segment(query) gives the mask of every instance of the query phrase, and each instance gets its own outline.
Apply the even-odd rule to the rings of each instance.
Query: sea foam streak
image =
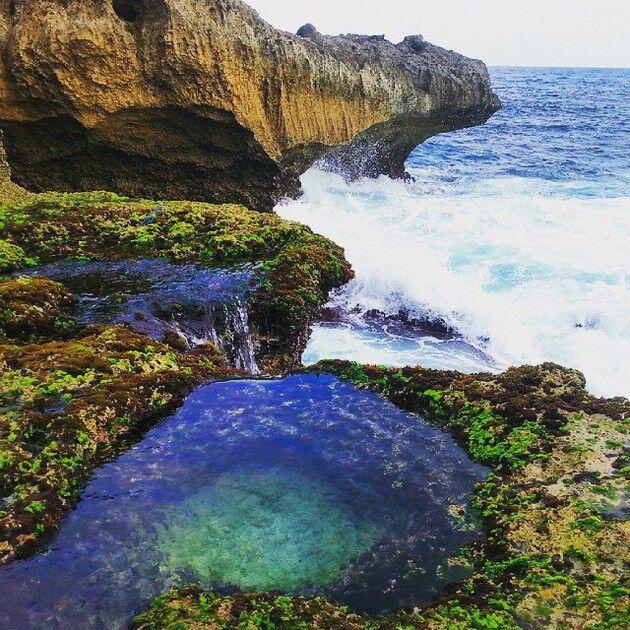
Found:
[[[283,202],[277,209],[283,217],[303,222],[342,245],[358,276],[334,295],[332,302],[347,312],[364,313],[372,309],[395,315],[402,309],[412,316],[441,319],[458,331],[468,343],[490,355],[498,370],[514,364],[552,361],[584,371],[591,391],[603,395],[627,394],[630,381],[630,337],[627,245],[629,238],[627,197],[570,196],[571,181],[556,185],[551,181],[508,176],[459,182],[457,186],[427,186],[423,173],[416,172],[418,183],[405,183],[383,178],[346,183],[340,176],[312,169],[301,178],[304,192],[300,200]],[[408,349],[398,355],[391,345],[372,361],[407,365],[411,359]],[[316,351],[310,350],[311,359],[349,355],[346,347],[340,354],[333,344],[325,348],[320,337]],[[470,356],[448,356],[446,367],[471,370]],[[415,363],[422,364],[425,354],[419,344]],[[355,358],[362,359],[359,347]]]

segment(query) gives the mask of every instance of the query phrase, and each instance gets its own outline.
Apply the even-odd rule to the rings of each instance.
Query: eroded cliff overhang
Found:
[[[270,209],[281,191],[291,187],[297,176],[323,155],[350,175],[401,174],[405,158],[416,145],[434,134],[484,122],[500,106],[483,63],[431,45],[415,35],[394,46],[382,37],[320,35],[313,27],[302,28],[297,36],[274,29],[240,0],[0,0],[0,125],[15,182],[33,190],[64,190],[107,189],[135,196],[238,202],[260,209]]]

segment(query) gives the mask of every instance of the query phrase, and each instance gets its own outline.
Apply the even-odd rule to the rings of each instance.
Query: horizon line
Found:
[[[588,66],[580,65],[552,65],[530,64],[492,63],[483,61],[488,67],[505,68],[537,68],[560,69],[590,69],[613,70],[630,70],[630,66],[610,66],[586,65]]]

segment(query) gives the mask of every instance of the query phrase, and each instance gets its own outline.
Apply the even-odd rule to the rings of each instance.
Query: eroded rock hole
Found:
[[[117,16],[126,22],[133,23],[139,19],[145,8],[145,4],[143,0],[113,0],[113,8]]]

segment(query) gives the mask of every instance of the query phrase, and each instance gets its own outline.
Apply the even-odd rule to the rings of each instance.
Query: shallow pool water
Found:
[[[209,268],[191,264],[183,265],[156,258],[118,261],[85,261],[71,260],[35,268],[30,274],[45,276],[64,284],[76,297],[73,315],[80,324],[99,324],[124,323],[153,338],[160,339],[168,332],[175,333],[192,346],[211,341],[217,345],[231,364],[251,374],[258,374],[245,303],[253,282],[252,269],[248,267],[233,269]]]
[[[336,359],[356,361],[360,363],[393,366],[417,365],[420,356],[422,367],[441,370],[453,369],[454,364],[458,370],[466,373],[485,372],[498,372],[497,365],[487,354],[457,337],[448,337],[419,334],[412,330],[397,330],[378,323],[369,323],[356,318],[340,322],[321,322],[314,325],[302,358],[303,365],[312,365],[324,359]]]
[[[192,581],[217,590],[271,590],[308,595],[320,594],[360,610],[376,613],[403,605],[419,605],[438,595],[446,580],[445,562],[459,547],[481,535],[470,523],[463,522],[461,506],[468,506],[475,482],[482,480],[487,470],[471,462],[453,440],[414,415],[401,411],[383,399],[329,376],[297,375],[282,379],[221,382],[203,386],[190,395],[179,411],[146,434],[139,444],[96,471],[75,511],[69,515],[46,553],[0,567],[0,628],[121,628],[155,596],[169,587]]]

